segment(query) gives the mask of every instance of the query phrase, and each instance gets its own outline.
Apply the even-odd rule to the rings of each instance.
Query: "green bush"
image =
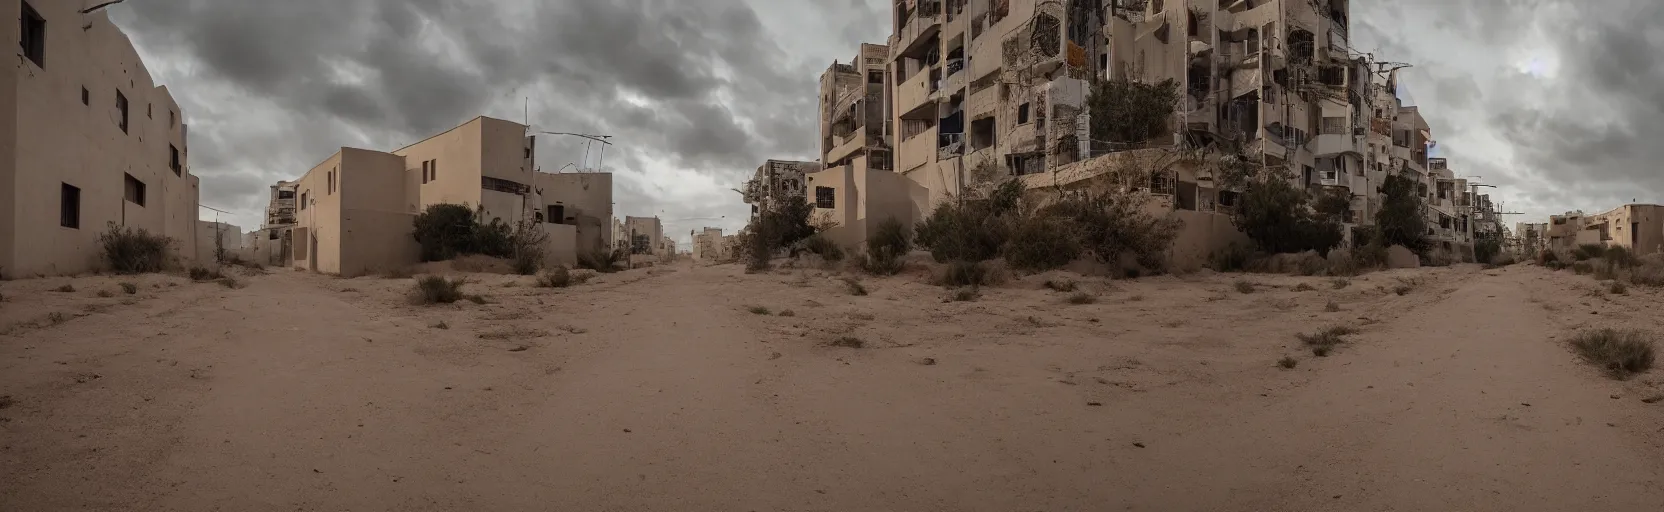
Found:
[[[1424,237],[1427,229],[1423,215],[1421,197],[1417,191],[1415,181],[1405,177],[1396,175],[1389,175],[1382,185],[1382,205],[1376,216],[1376,224],[1382,247],[1401,245],[1419,254],[1424,252],[1429,247]]]
[[[1605,248],[1602,258],[1619,268],[1629,268],[1638,265],[1640,261],[1628,248],[1621,246],[1613,246]]]
[[[1143,205],[1132,197],[1088,193],[1062,198],[1040,210],[1037,215],[1062,219],[1069,223],[1082,248],[1092,253],[1100,263],[1119,263],[1123,256],[1130,256],[1141,266],[1148,270],[1159,271],[1165,269],[1166,253],[1181,226],[1176,219],[1152,216],[1142,210]]]
[[[1477,263],[1486,264],[1493,264],[1497,262],[1502,253],[1501,239],[1493,237],[1483,237],[1476,240],[1474,247],[1474,256]]]
[[[944,286],[982,286],[990,283],[991,271],[982,262],[961,260],[949,263],[945,268],[939,283]]]
[[[958,260],[979,261],[997,258],[1010,236],[1013,211],[990,199],[966,199],[961,201],[947,201],[938,205],[929,217],[918,224],[916,242],[922,247],[929,249],[934,259],[940,263]]]
[[[422,304],[453,303],[464,298],[461,288],[466,282],[462,279],[447,279],[441,276],[431,275],[417,280],[415,294],[417,301]]]
[[[748,271],[767,268],[770,260],[778,250],[795,248],[802,241],[816,234],[816,229],[810,222],[815,207],[800,197],[791,200],[781,201],[770,207],[760,210],[738,236],[739,245],[743,249]]]
[[[845,254],[843,248],[833,241],[822,234],[817,234],[804,239],[801,243],[802,249],[814,254],[820,255],[822,259],[833,262],[840,261],[844,258]]]
[[[1573,250],[1572,255],[1576,261],[1583,261],[1595,258],[1599,258],[1604,255],[1606,248],[1599,244],[1582,244]]]
[[[162,271],[173,239],[162,235],[149,233],[146,229],[119,226],[112,222],[108,226],[108,230],[98,236],[103,258],[113,271],[119,274],[132,274]]]
[[[448,260],[473,251],[475,220],[475,213],[466,206],[458,204],[434,204],[426,207],[414,220],[414,236],[421,249],[421,257],[423,261],[439,261]]]
[[[1015,268],[1024,270],[1041,271],[1063,267],[1081,253],[1080,243],[1072,232],[1070,223],[1063,219],[1036,215],[1025,218],[1018,222],[1012,231],[1005,254],[1006,260]]]
[[[1270,253],[1296,253],[1314,250],[1324,256],[1344,239],[1340,223],[1315,211],[1310,204],[1311,196],[1279,176],[1271,176],[1261,180],[1250,181],[1241,195],[1238,206],[1233,212],[1233,222],[1261,249]]]

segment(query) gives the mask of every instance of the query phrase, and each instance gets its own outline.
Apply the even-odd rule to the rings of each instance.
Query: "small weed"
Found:
[[[1418,283],[1417,282],[1400,278],[1399,283],[1393,287],[1392,292],[1400,296],[1406,295],[1415,288]]]
[[[478,304],[482,305],[490,303],[488,299],[481,295],[476,294],[474,295],[470,295],[466,297],[468,301]]]
[[[864,296],[868,295],[868,291],[856,277],[845,277],[843,280],[851,294],[857,296]]]
[[[747,309],[750,313],[758,315],[769,315],[772,313],[770,309],[766,307],[760,306],[752,306]]]
[[[1140,302],[1145,300],[1145,296],[1141,295],[1132,295],[1125,300],[1131,302]]]
[[[107,290],[100,290],[95,294],[101,298],[109,298],[114,296],[114,294]]]
[[[68,321],[68,316],[60,312],[52,312],[47,315],[48,324],[53,325],[58,325]]]
[[[1077,285],[1074,281],[1066,280],[1046,280],[1043,287],[1059,292],[1072,292],[1077,289]]]
[[[563,288],[576,284],[580,284],[587,279],[588,274],[584,274],[583,277],[576,277],[565,266],[555,266],[537,277],[537,286],[547,288]]]
[[[1311,285],[1307,283],[1300,283],[1294,290],[1298,292],[1304,292],[1315,291],[1316,288]]]
[[[875,316],[869,313],[853,313],[850,317],[863,321],[871,321],[875,319]]]
[[[359,292],[359,290],[355,288],[348,287],[340,290],[341,293],[355,293]]]
[[[1613,294],[1620,295],[1627,294],[1627,285],[1620,281],[1613,281],[1609,286],[1609,292]]]
[[[1298,360],[1294,358],[1289,356],[1285,356],[1278,361],[1278,366],[1284,369],[1291,369],[1295,368],[1298,364]]]
[[[865,345],[864,341],[858,338],[848,336],[844,336],[836,339],[829,344],[834,347],[857,348],[863,348]]]
[[[53,290],[56,291],[66,293],[71,293],[77,290],[70,284],[66,284]]]
[[[1235,290],[1243,294],[1250,294],[1255,292],[1256,288],[1254,284],[1245,280],[1239,280],[1234,283]]]
[[[1604,328],[1580,332],[1571,340],[1571,344],[1582,357],[1588,362],[1604,368],[1613,378],[1622,380],[1633,374],[1647,371],[1653,366],[1655,358],[1654,342],[1648,333],[1640,331]]]
[[[188,272],[189,277],[194,281],[208,281],[220,279],[225,276],[217,269],[212,269],[204,267],[192,267]]]
[[[119,285],[125,293],[131,295],[136,294],[138,288],[136,284],[129,282],[124,282]]]
[[[966,302],[976,300],[980,295],[974,287],[972,288],[966,288],[958,290],[951,295],[951,300],[958,302]]]
[[[431,325],[430,327],[437,329],[446,330],[450,328],[448,324],[442,320]]]
[[[245,287],[246,284],[231,277],[227,276],[217,280],[218,283],[224,287],[230,289],[239,289]]]
[[[783,310],[779,312],[777,316],[784,317],[794,317],[796,316],[794,311],[787,309],[788,310]]]
[[[1097,302],[1098,298],[1094,295],[1084,291],[1075,293],[1068,298],[1068,302],[1071,304],[1080,305],[1091,304]]]
[[[1338,312],[1342,310],[1339,304],[1333,301],[1329,301],[1325,307],[1325,312]]]
[[[1350,284],[1350,280],[1342,278],[1337,278],[1332,281],[1332,287],[1337,290],[1347,288]]]
[[[1334,326],[1314,334],[1297,334],[1296,337],[1311,349],[1314,355],[1321,357],[1326,357],[1334,347],[1346,342],[1345,336],[1357,333],[1357,329],[1349,326]]]

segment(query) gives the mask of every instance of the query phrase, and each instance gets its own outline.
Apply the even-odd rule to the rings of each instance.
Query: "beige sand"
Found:
[[[126,296],[109,276],[0,282],[0,392],[13,402],[0,412],[0,510],[181,510],[984,511],[1187,510],[1248,511],[1664,511],[1664,404],[1641,401],[1663,389],[1664,370],[1619,383],[1580,362],[1559,342],[1583,325],[1658,326],[1661,292],[1633,288],[1627,296],[1591,296],[1589,279],[1532,267],[1397,270],[1356,278],[1337,291],[1327,278],[1211,275],[1110,282],[1080,279],[1101,300],[1072,306],[1033,277],[988,290],[975,302],[942,302],[949,293],[910,277],[864,281],[872,294],[855,298],[829,273],[797,270],[746,276],[737,266],[683,267],[612,274],[568,290],[537,289],[524,277],[476,275],[468,289],[493,301],[422,308],[405,302],[410,280],[340,279],[282,271],[250,278],[242,290],[159,275],[137,278],[138,295]],[[1293,336],[1343,323],[1363,330],[1328,358],[1315,358]],[[861,349],[826,346],[846,335],[864,341]],[[1421,283],[1405,296],[1388,292],[1403,279]],[[1238,278],[1260,283],[1252,295],[1232,289]],[[1273,364],[1286,354],[1300,361],[1291,371]],[[795,315],[752,315],[752,304]],[[76,292],[47,291],[70,281]]]

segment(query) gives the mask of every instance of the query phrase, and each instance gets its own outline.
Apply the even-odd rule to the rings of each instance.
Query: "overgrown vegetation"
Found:
[[[1271,253],[1294,253],[1316,250],[1321,256],[1340,244],[1343,236],[1338,219],[1318,212],[1311,203],[1311,195],[1291,184],[1288,178],[1278,173],[1267,173],[1261,178],[1248,180],[1240,197],[1240,203],[1233,211],[1232,222],[1262,250]]]
[[[1424,253],[1428,247],[1425,237],[1426,227],[1422,211],[1421,197],[1417,192],[1415,181],[1399,175],[1389,175],[1382,185],[1382,205],[1376,216],[1376,229],[1381,247],[1401,245],[1419,254]]]
[[[743,257],[747,263],[747,269],[754,271],[768,268],[770,259],[780,250],[794,248],[800,242],[816,234],[817,230],[810,222],[814,207],[801,196],[789,199],[778,201],[758,211],[747,226],[738,235],[739,245],[744,252]]]
[[[415,288],[415,300],[422,304],[446,304],[453,303],[464,298],[462,287],[466,282],[463,278],[449,279],[442,276],[430,275],[417,280]]]
[[[981,286],[992,284],[991,271],[986,265],[979,261],[957,260],[950,263],[943,269],[938,284],[945,286]]]
[[[843,260],[845,256],[844,250],[835,242],[822,234],[818,233],[805,239],[801,243],[801,248],[806,251],[821,256],[825,261],[834,262]]]
[[[537,221],[528,218],[510,224],[496,217],[486,221],[483,207],[471,211],[466,205],[443,203],[427,206],[413,221],[413,235],[420,247],[422,261],[443,261],[470,254],[512,259],[514,270],[522,275],[534,275],[542,264],[544,244],[548,237]]]
[[[1169,78],[1153,84],[1127,78],[1118,78],[1107,80],[1097,80],[1092,83],[1085,107],[1091,114],[1090,135],[1093,140],[1121,144],[1133,144],[1145,142],[1168,131],[1168,125],[1180,100],[1179,82]]]
[[[1097,302],[1097,297],[1094,295],[1084,291],[1072,294],[1068,299],[1069,304],[1082,305],[1091,304]]]
[[[1582,244],[1572,250],[1572,255],[1575,261],[1585,261],[1590,259],[1603,257],[1606,250],[1605,246],[1598,244]]]
[[[1501,239],[1493,236],[1480,237],[1475,241],[1474,248],[1474,256],[1476,262],[1489,265],[1499,263],[1503,253]]]
[[[912,243],[906,226],[896,219],[892,217],[880,223],[868,238],[866,252],[862,257],[861,266],[866,272],[876,275],[895,275],[904,269],[904,257],[911,249]]]
[[[957,289],[950,297],[951,301],[962,302],[967,302],[976,300],[981,295],[976,287]]]
[[[188,274],[189,278],[199,282],[216,280],[224,277],[220,270],[216,268],[212,268],[197,266],[189,269]]]
[[[119,226],[112,222],[108,226],[108,230],[98,236],[102,257],[114,272],[121,274],[132,274],[162,271],[173,242],[171,238],[158,234],[152,234],[145,229]]]
[[[613,273],[619,270],[617,263],[626,259],[624,252],[620,250],[595,249],[581,252],[577,255],[577,268],[593,270],[602,273]]]
[[[1647,371],[1653,366],[1655,358],[1654,342],[1650,334],[1643,331],[1604,328],[1579,332],[1570,342],[1572,346],[1583,359],[1606,370],[1614,379],[1625,379],[1634,374]]]
[[[758,315],[770,315],[771,311],[769,308],[761,306],[752,306],[747,309],[750,313]]]
[[[864,296],[868,295],[868,291],[857,278],[852,276],[843,278],[843,281],[851,294],[857,296]]]
[[[537,277],[536,283],[538,287],[551,288],[563,288],[575,285],[581,284],[589,279],[593,274],[576,274],[572,272],[564,266],[558,265],[549,269]]]

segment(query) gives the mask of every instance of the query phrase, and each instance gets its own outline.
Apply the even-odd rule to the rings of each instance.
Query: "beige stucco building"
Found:
[[[726,261],[731,259],[728,248],[724,243],[724,238],[721,228],[706,227],[701,230],[692,233],[691,255],[694,260],[700,262],[707,262]]]
[[[218,251],[224,249],[226,258],[236,257],[241,258],[246,254],[243,248],[247,238],[240,227],[226,223],[202,220],[198,221],[196,235],[197,245],[194,249],[193,257],[200,262],[219,262]]]
[[[82,2],[51,0],[0,0],[0,12],[18,15],[19,22],[0,23],[0,40],[20,42],[16,61],[0,67],[0,275],[10,277],[77,273],[102,268],[98,238],[113,223],[172,237],[176,265],[193,261],[197,246],[199,180],[189,171],[186,129],[182,112],[166,87],[155,84],[128,37],[100,11],[81,15]]]
[[[1664,252],[1664,206],[1649,204],[1628,204],[1603,213],[1584,217],[1576,237],[1578,244],[1592,243],[1610,247],[1623,247],[1629,249],[1636,257]]]
[[[429,205],[449,203],[478,209],[483,221],[513,224],[521,220],[532,220],[547,233],[546,263],[574,265],[577,251],[610,246],[610,233],[603,220],[611,216],[611,175],[602,173],[548,174],[533,170],[534,145],[523,124],[480,116],[450,130],[391,152],[343,148],[293,182],[296,202],[295,224],[272,229],[266,239],[289,240],[286,248],[266,249],[265,254],[283,254],[283,265],[346,276],[386,271],[416,263],[421,255],[412,233],[414,217]],[[274,202],[283,200],[282,193],[289,181],[274,187]]]

